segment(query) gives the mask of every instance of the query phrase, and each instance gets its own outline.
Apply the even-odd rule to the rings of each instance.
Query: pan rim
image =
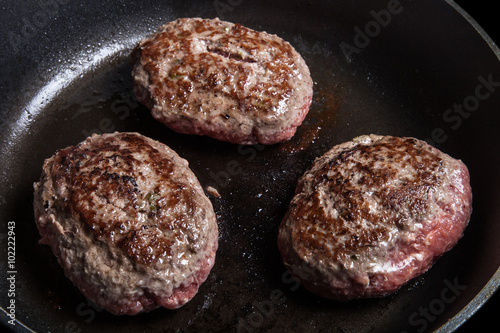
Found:
[[[443,325],[434,332],[438,333],[451,332],[456,330],[476,313],[486,302],[498,289],[500,284],[500,266],[493,276],[488,282],[474,298],[460,311]]]
[[[481,290],[473,299],[456,314],[444,324],[433,332],[442,333],[455,331],[477,312],[495,292],[497,292],[500,286],[500,265],[496,271]],[[450,6],[466,19],[469,24],[473,27],[494,53],[498,60],[500,61],[500,49],[486,31],[482,28],[478,22],[453,0],[445,0]]]

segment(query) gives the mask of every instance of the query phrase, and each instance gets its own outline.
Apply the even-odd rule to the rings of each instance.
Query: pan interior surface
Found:
[[[2,260],[1,291],[10,289],[9,275],[15,275],[15,295],[1,301],[3,326],[15,331],[122,332],[208,331],[375,332],[417,332],[457,328],[498,286],[500,215],[500,141],[497,133],[500,123],[500,65],[497,55],[479,33],[455,8],[445,1],[370,1],[369,5],[342,1],[212,1],[116,1],[79,3],[59,0],[45,3],[7,4],[2,15],[9,28],[2,32],[0,153],[1,162],[0,217],[6,236],[8,222],[15,226],[15,252],[14,269]],[[214,186],[222,197],[209,196],[217,213],[220,235],[215,267],[195,298],[179,310],[160,309],[133,317],[110,315],[85,298],[64,275],[49,247],[40,245],[32,209],[32,184],[39,178],[43,161],[58,149],[77,144],[93,132],[135,131],[164,143],[187,160],[203,187]],[[277,228],[292,198],[297,180],[311,165],[314,160],[333,146],[363,134],[410,136],[425,140],[469,166],[473,194],[473,215],[464,235],[455,248],[441,257],[432,269],[388,297],[340,303],[313,296],[293,280],[283,264],[276,244]],[[138,41],[166,22],[180,17],[217,17],[278,35],[292,44],[308,63],[314,83],[314,98],[308,115],[290,142],[270,146],[238,146],[203,137],[176,134],[155,121],[133,95],[129,54]],[[15,299],[15,325],[8,324],[10,299]],[[0,251],[8,259],[7,244]]]

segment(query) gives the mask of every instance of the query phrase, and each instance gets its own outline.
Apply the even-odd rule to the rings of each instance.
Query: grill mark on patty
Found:
[[[131,58],[134,65],[134,88],[139,100],[150,108],[153,116],[168,126],[185,133],[221,136],[221,140],[242,140],[248,144],[254,140],[264,140],[267,135],[271,144],[273,135],[277,137],[285,129],[298,126],[304,117],[303,110],[308,108],[312,94],[312,82],[307,66],[290,44],[273,35],[255,31],[237,24],[216,20],[179,19],[161,27],[158,33],[142,41],[133,52]]]
[[[186,214],[194,213],[196,209],[193,190],[171,179],[174,164],[144,140],[133,135],[122,135],[122,141],[130,143],[132,148],[125,148],[109,139],[95,144],[90,148],[84,148],[80,145],[59,151],[52,167],[52,174],[56,184],[60,184],[59,191],[68,191],[65,196],[70,202],[68,214],[79,216],[88,233],[99,239],[113,242],[138,264],[149,265],[177,254],[171,252],[171,247],[175,242],[180,244],[188,237],[194,239],[198,237],[199,231],[189,223],[189,218]],[[157,181],[153,184],[147,184],[146,175],[133,170],[141,161],[133,155],[140,153],[151,165]],[[186,205],[187,210],[179,212],[174,208],[180,201]],[[152,192],[157,196],[154,205],[150,201]]]
[[[310,169],[299,179],[295,194],[279,228],[278,245],[285,264],[306,289],[325,297],[340,300],[384,296],[395,291],[411,279],[424,273],[445,252],[451,249],[461,237],[470,217],[472,198],[468,168],[461,162],[417,139],[374,135],[365,135],[335,146],[315,161]]]
[[[146,42],[141,49],[141,56],[145,63],[144,67],[150,76],[150,81],[153,86],[153,95],[158,100],[168,101],[174,107],[185,105],[188,109],[189,95],[195,87],[213,93],[222,94],[235,101],[238,106],[244,106],[244,112],[267,112],[269,108],[278,107],[281,99],[277,97],[275,91],[279,91],[288,96],[292,91],[289,78],[297,67],[292,61],[292,49],[290,45],[273,42],[264,44],[271,49],[267,50],[258,44],[263,42],[256,38],[252,38],[247,29],[242,27],[242,36],[250,46],[237,52],[231,48],[233,43],[230,37],[221,37],[216,40],[205,42],[204,52],[193,52],[189,32],[179,38],[175,31],[160,34],[155,41]],[[155,60],[164,58],[159,50],[168,48],[164,41],[170,44],[180,43],[175,53],[183,53],[182,58],[177,58],[173,61],[168,73],[164,73],[165,66],[159,66]],[[262,68],[261,72],[272,73],[266,82],[257,82],[253,86],[249,85],[254,79],[247,65],[259,65],[254,68]],[[255,50],[265,53],[271,53],[275,60],[266,62],[255,60],[249,55]],[[234,82],[237,89],[228,88],[230,82]],[[192,64],[197,64],[195,69]]]
[[[220,55],[226,58],[238,61],[249,63],[254,63],[258,61],[256,60],[251,58],[242,54],[242,53],[231,52],[223,49],[219,47],[209,47],[208,46],[207,51]],[[204,72],[203,68],[199,71],[202,73]]]
[[[442,181],[438,176],[441,172],[443,160],[424,149],[420,144],[411,138],[393,138],[384,142],[379,142],[369,146],[359,145],[340,153],[327,164],[318,175],[317,180],[305,185],[309,188],[321,188],[330,195],[328,201],[333,204],[329,209],[337,211],[338,216],[332,216],[325,208],[325,200],[321,197],[323,192],[315,191],[310,206],[298,203],[296,215],[300,221],[293,237],[299,240],[298,245],[303,252],[313,251],[316,257],[329,257],[339,261],[349,258],[354,252],[367,252],[371,246],[392,241],[395,232],[415,227],[407,221],[419,221],[431,218],[435,213],[429,204],[433,191],[440,186]],[[337,242],[332,244],[330,235],[336,235]]]

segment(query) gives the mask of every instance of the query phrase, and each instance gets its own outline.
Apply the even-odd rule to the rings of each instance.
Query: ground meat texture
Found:
[[[430,268],[437,258],[454,246],[461,237],[470,217],[472,197],[468,170],[462,162],[451,157],[420,140],[387,136],[367,135],[336,146],[315,161],[312,167],[299,179],[294,196],[279,228],[278,245],[285,264],[292,274],[309,290],[323,297],[340,300],[384,296],[395,291],[408,281],[422,274]]]
[[[199,285],[205,281],[214,263],[218,242],[218,232],[216,219],[212,205],[186,161],[165,145],[136,133],[115,133],[91,136],[81,143],[58,151],[44,163],[40,181],[34,184],[34,208],[36,223],[42,238],[39,242],[49,245],[67,276],[82,292],[85,296],[106,310],[117,315],[125,314],[132,315],[161,307],[175,309],[185,304],[197,293]]]
[[[219,140],[242,144],[271,144],[285,141],[291,138],[307,114],[312,98],[312,80],[306,63],[290,44],[275,35],[252,30],[241,25],[215,19],[181,18],[160,27],[157,33],[141,41],[132,53],[134,91],[139,101],[149,108],[153,117],[175,131],[189,134],[206,135]]]

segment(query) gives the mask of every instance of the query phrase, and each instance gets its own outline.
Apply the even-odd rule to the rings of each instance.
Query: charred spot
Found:
[[[129,182],[135,187],[139,186],[138,185],[134,177],[125,175],[120,177],[122,178],[121,179],[125,182]]]

